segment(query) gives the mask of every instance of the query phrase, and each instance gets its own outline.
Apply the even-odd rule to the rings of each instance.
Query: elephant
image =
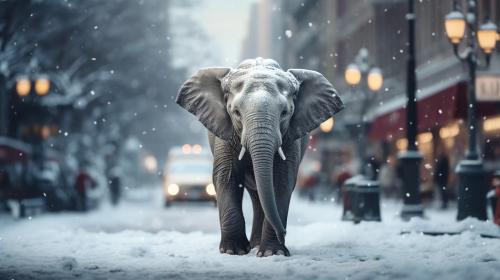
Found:
[[[291,69],[284,71],[277,62],[271,59],[257,58],[245,60],[235,68],[210,68],[200,69],[181,86],[176,99],[176,103],[195,116],[208,129],[208,140],[213,156],[213,182],[215,186],[221,233],[219,252],[234,255],[243,255],[249,253],[251,249],[257,248],[257,256],[291,255],[285,244],[285,236],[290,199],[295,186],[299,165],[307,148],[309,138],[308,134],[322,123],[344,108],[344,104],[330,82],[321,74],[315,71],[302,69]],[[250,241],[246,236],[242,205],[243,194],[246,189],[251,199],[253,208],[253,220]]]

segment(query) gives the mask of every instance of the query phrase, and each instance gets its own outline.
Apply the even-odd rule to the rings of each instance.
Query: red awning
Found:
[[[462,119],[467,117],[467,84],[464,82],[460,82],[449,87],[417,101],[418,121],[418,133],[429,131],[436,127],[440,127],[455,119]],[[370,128],[369,137],[375,140],[381,140],[395,138],[400,138],[406,136],[406,110],[404,106],[381,115],[375,118]],[[487,103],[479,103],[477,107],[477,114],[479,117],[500,114],[500,105],[497,101]]]
[[[24,143],[10,138],[0,137],[0,163],[5,163],[9,164],[14,162],[25,161],[28,159],[28,156],[31,152],[31,147]]]

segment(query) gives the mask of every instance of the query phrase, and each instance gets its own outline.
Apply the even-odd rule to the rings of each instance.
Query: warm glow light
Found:
[[[500,130],[500,117],[493,117],[495,118],[490,118],[484,121],[483,124],[483,128],[485,132],[489,132],[493,131]]]
[[[460,131],[460,129],[459,124],[455,123],[456,124],[451,124],[441,128],[439,132],[440,138],[445,139],[454,137],[458,135]]]
[[[400,151],[406,150],[408,145],[407,139],[405,138],[401,138],[396,141],[396,148]]]
[[[187,144],[184,144],[182,147],[182,151],[184,154],[188,154],[191,153],[192,149],[191,145]]]
[[[167,193],[172,196],[174,196],[178,194],[180,190],[179,186],[176,184],[171,184],[167,186]]]
[[[31,83],[29,79],[23,78],[21,78],[17,80],[16,85],[16,90],[19,96],[23,97],[28,95],[30,93],[31,89]]]
[[[380,90],[383,84],[383,78],[382,71],[378,68],[374,68],[372,69],[371,69],[368,75],[368,86],[372,91],[376,91]]]
[[[217,195],[216,194],[216,192],[214,184],[211,183],[207,185],[205,191],[206,189],[206,193],[211,196]]]
[[[480,46],[486,54],[490,54],[495,48],[498,34],[497,33],[497,26],[493,23],[490,21],[486,23],[482,25],[481,25],[477,33],[477,38]]]
[[[51,134],[51,130],[50,127],[47,126],[43,126],[41,129],[41,136],[43,139],[47,139],[50,135]]]
[[[157,171],[157,162],[156,158],[152,155],[147,155],[149,156],[144,157],[144,166],[147,171],[151,173],[153,173]]]
[[[359,68],[356,64],[351,64],[346,68],[345,75],[345,79],[348,84],[352,86],[358,85],[360,83],[361,77],[361,72]]]
[[[330,133],[328,132],[332,131],[334,124],[334,119],[332,118],[330,118],[320,124],[320,128],[322,132],[326,133]]]
[[[40,78],[35,81],[35,91],[39,96],[43,96],[47,94],[49,92],[50,88],[50,81],[46,78]]]
[[[202,149],[202,146],[198,144],[195,144],[194,146],[193,144],[192,151],[194,154],[198,154],[201,153]]]
[[[427,132],[419,134],[417,138],[418,138],[418,142],[419,144],[423,144],[431,142],[433,138],[433,136],[431,132]]]
[[[446,16],[445,23],[445,27],[446,33],[448,37],[453,44],[458,44],[463,38],[465,33],[466,23],[465,19],[463,15],[463,14],[458,11],[452,11]]]

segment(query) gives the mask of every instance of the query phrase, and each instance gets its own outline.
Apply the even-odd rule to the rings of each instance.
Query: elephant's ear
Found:
[[[331,83],[321,74],[315,71],[300,69],[289,69],[288,72],[295,76],[300,84],[295,101],[295,108],[294,113],[291,119],[287,133],[288,140],[294,140],[304,136],[316,128],[322,123],[344,108],[344,105]]]
[[[229,114],[227,113],[223,90],[221,86],[221,80],[230,70],[230,68],[208,68],[201,69],[188,79],[182,86],[177,96],[176,103],[197,117],[202,124],[211,132],[218,137],[225,140],[229,139],[233,133],[233,129],[231,120]]]

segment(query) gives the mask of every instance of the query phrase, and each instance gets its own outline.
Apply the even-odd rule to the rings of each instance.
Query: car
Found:
[[[190,145],[186,144],[185,146],[172,148],[169,152],[164,171],[164,185],[165,205],[170,206],[173,202],[184,201],[207,201],[216,202],[216,192],[215,187],[212,181],[212,165],[213,159],[211,153],[199,145]]]
[[[28,175],[30,167],[32,163],[32,147],[28,144],[15,139],[4,137],[0,137],[0,206],[1,210],[7,210],[15,217],[23,217],[37,214],[45,210],[45,204],[41,192],[33,183]]]

